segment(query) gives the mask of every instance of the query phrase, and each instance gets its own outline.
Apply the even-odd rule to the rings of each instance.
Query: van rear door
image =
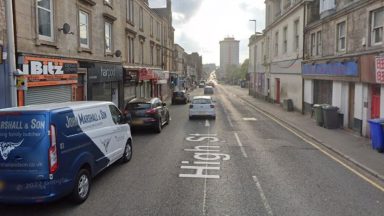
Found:
[[[26,170],[30,174],[35,173],[44,174],[48,174],[48,158],[49,138],[48,133],[49,127],[46,113],[42,112],[22,111],[24,112],[0,112],[0,172],[5,173],[9,172],[10,174],[14,175],[16,171],[21,171]]]

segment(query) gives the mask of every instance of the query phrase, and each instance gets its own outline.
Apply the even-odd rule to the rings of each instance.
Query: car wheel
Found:
[[[155,132],[157,133],[161,133],[162,127],[162,121],[160,117],[159,119],[156,126],[155,127]]]
[[[216,120],[216,116],[213,116],[212,119],[215,120]]]
[[[169,112],[167,116],[167,120],[166,124],[169,125],[170,123],[170,115]]]
[[[123,163],[126,163],[130,161],[132,157],[132,143],[130,139],[129,139],[126,144],[125,147],[123,155],[120,160],[122,164]]]
[[[192,120],[193,118],[193,116],[189,116],[189,120]]]
[[[71,196],[71,200],[75,203],[80,204],[84,202],[88,197],[90,192],[91,186],[91,176],[89,171],[88,170],[83,168],[78,173],[75,180],[75,185],[72,191]]]

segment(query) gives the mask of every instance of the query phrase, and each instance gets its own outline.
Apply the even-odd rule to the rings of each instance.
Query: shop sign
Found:
[[[384,83],[384,56],[376,56],[375,60],[376,76],[376,82],[379,83]]]
[[[138,81],[138,71],[132,71],[124,70],[123,77],[124,84],[125,83],[137,83]]]
[[[50,58],[38,57],[27,56],[23,56],[22,59],[23,59],[22,70],[18,70],[20,75],[52,75],[73,74],[77,74],[78,62],[74,60],[70,60]]]
[[[330,76],[350,76],[354,77],[358,76],[358,64],[354,61],[348,61],[344,62],[333,62],[329,63],[313,64],[304,64],[303,67],[303,75],[310,75],[314,76],[319,75],[319,76],[323,75]]]
[[[23,76],[17,76],[16,79],[16,86],[18,90],[24,90],[24,91],[28,89],[28,83],[27,85],[28,81],[27,78]]]
[[[155,75],[151,69],[142,68],[141,70],[140,68],[139,75],[139,79],[140,81],[145,80],[150,80],[155,79]]]
[[[115,81],[121,81],[123,78],[123,70],[121,65],[111,64],[95,64],[93,68],[89,68],[89,72],[88,77],[90,81],[95,82]]]

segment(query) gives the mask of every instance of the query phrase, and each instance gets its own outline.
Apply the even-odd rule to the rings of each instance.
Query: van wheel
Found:
[[[157,133],[161,133],[162,127],[162,122],[161,118],[159,118],[156,126],[155,127],[155,132]]]
[[[123,155],[120,160],[122,163],[126,163],[130,161],[132,157],[132,144],[131,140],[128,140],[125,146],[124,154]]]
[[[74,203],[79,204],[83,203],[88,197],[90,192],[91,186],[91,181],[90,172],[86,169],[82,168],[78,173],[75,180],[75,185],[72,191],[71,198]]]

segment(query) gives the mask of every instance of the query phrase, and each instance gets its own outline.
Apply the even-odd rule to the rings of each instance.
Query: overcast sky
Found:
[[[172,0],[173,20],[173,25],[175,29],[175,42],[183,47],[187,53],[198,52],[203,58],[203,63],[215,63],[219,66],[220,56],[220,49],[219,42],[228,36],[235,37],[236,40],[240,40],[240,64],[248,57],[248,47],[249,37],[255,32],[255,23],[248,20],[253,19],[257,19],[257,32],[262,31],[265,26],[265,9],[264,0]],[[150,7],[165,7],[167,0],[149,0]]]

